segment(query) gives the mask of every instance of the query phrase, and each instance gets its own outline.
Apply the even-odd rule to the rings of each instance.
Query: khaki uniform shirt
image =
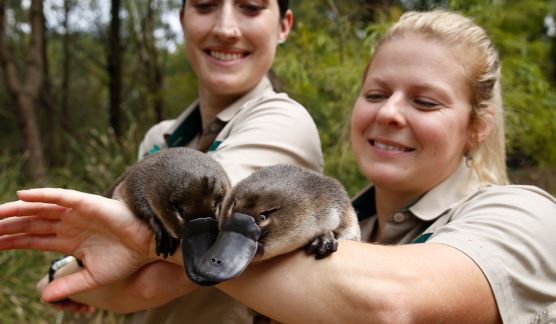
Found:
[[[479,266],[485,275],[493,291],[503,323],[556,323],[556,200],[549,194],[534,186],[481,186],[468,167],[463,162],[455,173],[439,185],[424,195],[416,202],[407,208],[395,211],[386,225],[382,244],[400,244],[432,242],[446,244],[464,252]],[[354,202],[358,215],[361,220],[362,238],[368,240],[374,228],[376,221],[373,190],[369,190],[358,196]]]
[[[323,172],[323,158],[318,131],[314,122],[305,108],[290,98],[284,93],[275,93],[267,77],[263,79],[255,88],[218,114],[216,118],[227,124],[218,134],[208,153],[223,166],[233,185],[261,167],[282,163],[296,164],[319,172]],[[194,102],[175,120],[164,121],[152,127],[147,133],[139,149],[139,159],[156,147],[161,148],[168,147],[167,140],[170,135],[176,131],[198,106],[198,102]],[[185,146],[196,147],[198,138],[194,137],[191,141],[187,142]]]
[[[275,93],[268,79],[264,78],[255,88],[217,115],[217,119],[226,123],[224,127],[219,133],[210,148],[208,153],[223,166],[233,185],[259,168],[280,163],[297,164],[319,172],[323,172],[323,160],[320,141],[316,126],[306,109],[283,93]],[[127,323],[196,323],[252,323],[253,312],[229,296],[212,287],[199,287],[190,293],[160,307],[128,316]],[[179,136],[171,136],[197,108],[198,104],[196,101],[175,120],[163,121],[149,130],[139,148],[139,159],[148,153],[168,146],[168,141],[180,141]],[[198,135],[185,145],[196,148]]]

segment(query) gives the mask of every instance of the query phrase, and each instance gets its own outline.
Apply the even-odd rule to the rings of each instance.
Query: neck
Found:
[[[200,111],[203,129],[213,121],[216,115],[235,102],[239,98],[244,94],[234,95],[226,95],[216,94],[212,92],[205,88],[199,87],[198,91],[199,95],[199,101]]]

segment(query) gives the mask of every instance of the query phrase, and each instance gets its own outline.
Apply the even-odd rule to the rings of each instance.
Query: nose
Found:
[[[214,26],[213,31],[214,35],[220,39],[224,41],[235,41],[240,37],[241,33],[240,29],[236,15],[234,5],[231,1],[225,1],[222,6],[219,16]]]
[[[402,128],[406,126],[406,122],[405,113],[406,102],[403,95],[394,93],[381,105],[377,113],[376,120],[378,124],[384,127],[389,127]]]

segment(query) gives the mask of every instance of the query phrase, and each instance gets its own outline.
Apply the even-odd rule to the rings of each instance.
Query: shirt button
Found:
[[[400,224],[398,223],[403,223],[406,219],[406,215],[402,212],[396,212],[393,216],[393,220],[394,222]]]

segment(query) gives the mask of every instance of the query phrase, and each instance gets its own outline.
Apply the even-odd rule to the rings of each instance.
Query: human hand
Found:
[[[158,259],[155,254],[153,234],[145,224],[134,216],[122,202],[100,196],[65,189],[44,188],[20,191],[18,195],[21,200],[0,205],[0,250],[15,249],[36,249],[44,251],[53,251],[75,256],[83,261],[84,268],[77,272],[55,280],[44,289],[42,299],[47,302],[59,300],[73,294],[103,286],[127,277],[146,264]]]

